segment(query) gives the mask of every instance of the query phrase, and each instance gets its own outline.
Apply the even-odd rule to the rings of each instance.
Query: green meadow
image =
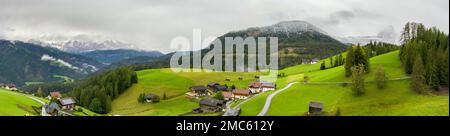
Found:
[[[316,101],[324,104],[324,115],[336,115],[338,108],[342,116],[397,116],[401,115],[422,116],[449,116],[449,107],[449,96],[436,96],[431,94],[425,95],[416,94],[410,90],[409,79],[405,79],[393,81],[388,81],[387,88],[381,90],[376,88],[376,86],[373,82],[366,83],[366,91],[364,95],[358,97],[353,95],[350,87],[340,82],[349,82],[350,78],[345,78],[344,74],[345,72],[343,66],[333,68],[324,70],[320,70],[320,63],[307,65],[300,65],[280,70],[289,76],[278,79],[277,84],[283,86],[290,82],[299,82],[303,81],[304,77],[308,77],[308,84],[296,84],[274,97],[271,105],[267,114],[269,116],[304,116],[308,109],[308,105],[310,101]],[[366,75],[366,81],[371,81],[375,80],[374,70],[379,66],[383,66],[389,79],[408,78],[404,72],[398,57],[399,50],[374,57],[370,59],[372,72]],[[266,94],[261,95],[241,105],[242,113],[243,116],[255,116],[261,111],[267,96],[270,92]],[[297,73],[294,69],[298,69]]]
[[[210,82],[216,82],[230,87],[234,85],[238,88],[246,88],[252,82],[256,80],[253,78],[261,73],[246,73],[224,72],[185,72],[175,73],[170,70],[172,69],[151,69],[149,70],[137,71],[139,83],[134,85],[113,101],[111,115],[124,115],[131,116],[135,115],[139,116],[143,115],[148,116],[175,116],[188,114],[195,108],[199,107],[198,100],[187,98],[184,94],[190,91],[189,88],[195,85],[205,85]],[[158,103],[148,103],[142,104],[138,103],[137,99],[140,93],[153,93],[159,95],[162,100]],[[166,100],[163,100],[163,95],[166,94]],[[227,78],[231,81],[226,81]],[[239,79],[241,76],[242,80]]]
[[[36,113],[32,107],[32,106],[39,107],[41,106],[41,104],[29,98],[23,94],[21,94],[14,92],[2,89],[0,89],[0,106],[1,104],[0,112],[0,116],[23,116],[30,115],[32,116],[39,115],[39,113]]]

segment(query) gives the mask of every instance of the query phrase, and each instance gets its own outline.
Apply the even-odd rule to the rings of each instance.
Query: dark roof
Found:
[[[226,90],[229,88],[227,86],[221,85],[216,85],[215,88],[219,90],[223,90],[221,91]]]
[[[310,107],[319,108],[323,108],[323,104],[319,102],[310,102],[309,105]]]
[[[202,85],[201,85],[197,86],[192,86],[191,88],[196,91],[204,91],[208,89],[204,86]]]
[[[261,85],[261,87],[266,88],[275,88],[275,84],[273,83],[263,82]]]
[[[64,105],[68,105],[75,104],[76,103],[74,99],[70,98],[64,98],[59,100],[62,106],[63,105],[64,107]]]
[[[47,113],[51,112],[55,110],[60,110],[60,108],[58,104],[53,102],[49,104],[44,105],[46,106],[45,107]]]
[[[150,93],[148,94],[147,94],[143,97],[146,99],[154,99],[158,97],[160,97],[155,94]]]
[[[224,104],[224,101],[215,99],[204,99],[200,101],[200,105],[216,106],[218,106],[220,104]]]
[[[206,85],[212,87],[213,87],[217,85],[219,85],[219,84],[214,82],[210,82]]]

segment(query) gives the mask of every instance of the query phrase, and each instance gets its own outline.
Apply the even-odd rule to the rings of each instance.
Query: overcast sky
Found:
[[[435,26],[448,33],[449,29],[449,0],[219,0],[96,0],[0,0],[0,38],[14,40],[38,39],[43,40],[66,40],[70,39],[87,40],[102,40],[111,39],[131,43],[142,49],[152,50],[171,51],[169,47],[171,39],[177,36],[184,36],[192,38],[192,29],[201,28],[204,36],[219,36],[229,31],[244,29],[248,27],[263,26],[274,24],[280,21],[295,20],[302,20],[307,21],[319,27],[332,36],[356,36],[375,35],[380,31],[392,25],[396,31],[400,32],[403,25],[408,21],[414,21],[423,23],[427,26]]]

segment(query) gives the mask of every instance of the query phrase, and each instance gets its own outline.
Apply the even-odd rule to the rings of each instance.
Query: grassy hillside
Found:
[[[34,111],[32,107],[33,106],[40,107],[41,105],[40,103],[33,100],[25,96],[18,93],[9,91],[2,89],[0,89],[0,106],[1,104],[0,112],[0,116],[15,116],[34,115],[40,115]]]
[[[150,69],[150,70],[137,71],[139,83],[134,85],[113,101],[112,105],[113,109],[110,115],[140,115],[161,116],[165,116],[169,115],[174,116],[184,114],[190,112],[194,108],[198,107],[198,100],[193,99],[193,100],[186,98],[185,93],[189,91],[189,87],[196,85],[205,85],[209,82],[217,82],[223,84],[227,84],[230,88],[233,84],[238,88],[247,88],[248,84],[254,81],[254,76],[260,73],[238,73],[216,72],[207,73],[203,72],[195,72],[174,73],[169,69]],[[140,93],[150,93],[150,92],[158,95],[162,98],[165,92],[167,99],[155,104],[141,104],[136,101]],[[239,76],[243,78],[243,80],[238,80]],[[225,81],[228,77],[231,81]]]
[[[372,83],[366,86],[367,90],[363,96],[357,97],[354,96],[349,87],[343,87],[339,85],[308,85],[298,84],[279,94],[273,99],[272,104],[267,115],[280,116],[299,116],[304,115],[308,110],[308,105],[310,101],[318,101],[324,103],[324,107],[325,115],[335,115],[338,108],[340,109],[341,115],[350,116],[409,116],[407,115],[416,116],[448,116],[449,114],[448,104],[449,100],[447,96],[419,95],[409,90],[409,81],[406,80],[402,81],[392,81],[388,83],[388,88],[381,90],[376,89],[376,85]]]
[[[327,115],[334,115],[339,106],[342,115],[358,115],[362,116],[371,115],[440,115],[449,116],[448,106],[449,100],[447,96],[420,95],[410,91],[409,84],[410,80],[402,80],[398,81],[389,81],[386,89],[379,91],[373,83],[367,83],[366,90],[366,94],[360,97],[357,97],[353,95],[349,86],[345,87],[339,83],[334,83],[315,85],[310,84],[306,85],[302,84],[297,84],[275,96],[267,115],[275,115],[273,116],[288,115],[295,116],[304,115],[307,110],[309,101],[318,101],[324,103],[324,109]],[[345,82],[351,80],[346,78],[345,79],[343,66],[325,70],[319,70],[318,64],[311,65],[301,65],[281,70],[289,75],[286,77],[282,78],[277,81],[278,84],[284,86],[289,82],[298,81],[302,81],[304,76],[308,77],[310,83],[337,82]],[[379,65],[383,66],[387,74],[390,79],[405,77],[401,64],[398,58],[398,50],[390,53],[384,54],[370,59],[371,65],[371,71],[374,71]],[[266,98],[267,94],[256,97],[241,106],[242,111],[242,115],[248,115],[250,116],[257,115],[261,109]],[[366,81],[374,80],[374,72],[370,72],[366,77]]]
[[[331,67],[329,59],[323,59],[325,60],[320,60],[318,63],[314,64],[306,64],[298,65],[282,69],[281,71],[280,69],[280,73],[285,73],[287,75],[294,75],[308,72],[319,71],[321,63],[325,61],[326,68],[327,67]],[[341,54],[343,55],[341,56],[346,56],[347,53],[345,52]],[[335,55],[334,58],[335,58],[339,55]]]
[[[374,83],[366,83],[366,92],[363,96],[359,97],[354,96],[351,91],[350,86],[345,86],[340,82],[347,82],[351,79],[345,78],[343,66],[333,68],[324,70],[320,70],[320,61],[318,64],[300,65],[284,69],[279,72],[284,73],[288,76],[277,79],[278,86],[282,87],[291,82],[300,82],[307,76],[309,84],[297,84],[275,96],[269,109],[267,115],[280,116],[290,115],[291,116],[298,116],[305,115],[310,101],[318,101],[324,103],[324,107],[325,115],[335,115],[337,110],[340,109],[341,115],[357,116],[378,115],[441,115],[448,116],[448,96],[420,95],[409,90],[409,79],[405,79],[396,81],[389,81],[385,90],[378,90]],[[113,101],[113,109],[110,115],[153,116],[176,116],[180,115],[197,116],[204,116],[201,114],[189,114],[192,109],[198,107],[198,100],[187,98],[184,94],[189,91],[189,87],[195,85],[204,85],[210,82],[216,82],[230,86],[235,85],[239,88],[246,88],[248,84],[255,80],[254,76],[262,73],[195,73],[191,72],[179,73],[174,73],[169,69],[152,69],[137,72],[140,83],[134,85]],[[400,62],[398,58],[398,51],[387,53],[370,59],[372,72],[366,75],[366,81],[374,81],[374,70],[379,66],[383,66],[390,80],[391,79],[408,77],[404,73]],[[261,94],[241,105],[242,115],[247,116],[253,116],[259,113],[267,96],[272,92]],[[148,93],[152,92],[162,97],[166,93],[167,99],[155,104],[141,104],[136,101],[140,93]],[[329,67],[329,59],[323,60]],[[208,116],[214,116],[219,114],[203,114]],[[225,81],[228,77],[232,81]],[[243,77],[243,80],[238,80],[239,77]]]

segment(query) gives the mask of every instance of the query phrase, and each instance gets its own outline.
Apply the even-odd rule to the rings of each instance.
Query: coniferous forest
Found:
[[[443,86],[448,86],[448,79],[449,73],[448,69],[449,63],[449,39],[448,35],[434,27],[430,28],[426,28],[423,24],[411,22],[408,22],[404,27],[401,37],[402,43],[400,51],[400,58],[404,66],[405,71],[407,74],[411,74],[412,79],[412,83],[413,89],[419,92],[423,92],[429,89],[435,90],[439,90]]]
[[[135,71],[130,67],[125,67],[114,70],[107,71],[91,77],[83,82],[80,86],[74,88],[71,94],[74,98],[78,100],[80,105],[98,113],[107,113],[111,111],[111,104],[112,100],[118,96],[133,84],[138,82],[137,76]]]

